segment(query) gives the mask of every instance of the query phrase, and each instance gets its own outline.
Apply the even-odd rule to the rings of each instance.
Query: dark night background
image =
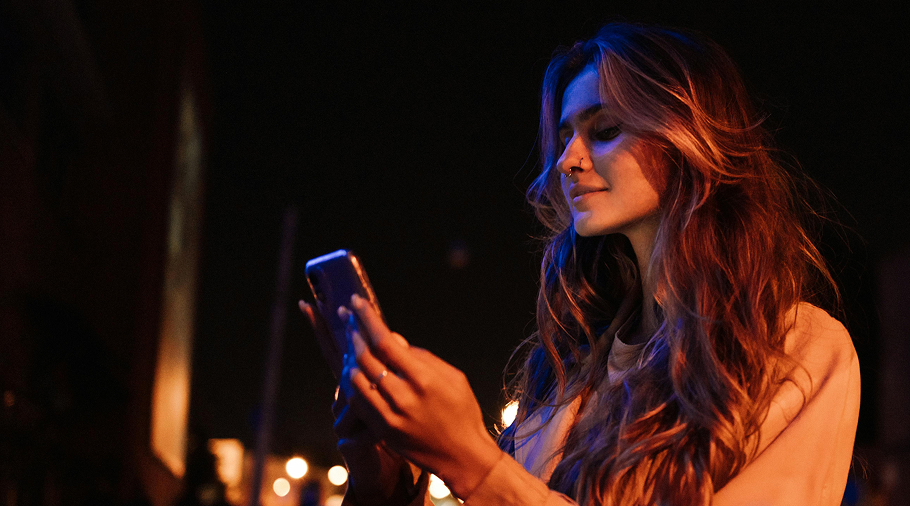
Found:
[[[365,6],[355,2],[205,5],[204,23],[213,92],[212,150],[209,159],[199,324],[195,351],[192,417],[218,437],[239,437],[252,444],[276,275],[281,216],[287,206],[296,205],[301,220],[296,245],[293,297],[310,297],[301,271],[305,260],[341,247],[353,248],[363,258],[392,327],[466,372],[490,422],[498,415],[503,370],[511,351],[532,329],[538,258],[534,253],[534,220],[523,200],[523,191],[537,169],[535,144],[540,81],[553,48],[589,36],[606,20],[633,20],[681,26],[706,32],[731,53],[766,112],[782,149],[796,157],[806,171],[833,192],[843,209],[838,218],[856,231],[833,248],[844,286],[850,327],[864,368],[864,403],[859,442],[871,440],[876,320],[873,280],[877,261],[907,246],[907,67],[903,27],[892,11],[869,4],[820,10],[810,6],[726,3],[693,5],[667,1],[630,4],[585,1],[548,3],[490,2],[482,6],[449,1],[409,7]],[[300,315],[292,309],[286,340],[273,449],[336,462],[329,407],[334,384]],[[447,259],[452,250],[470,252],[465,268],[452,268]]]
[[[192,489],[151,448],[152,393],[163,336],[175,336],[164,323],[169,229],[170,195],[178,189],[181,96],[196,99],[203,151],[202,221],[190,223],[185,236],[200,244],[190,415],[191,438],[239,438],[250,451],[254,446],[275,290],[283,214],[292,207],[299,217],[289,298],[279,301],[288,312],[271,451],[279,455],[301,454],[320,468],[338,463],[330,406],[335,384],[295,301],[310,298],[302,268],[307,259],[344,247],[355,250],[364,261],[391,328],[465,371],[491,426],[502,404],[502,373],[513,349],[532,332],[539,260],[534,237],[539,231],[523,193],[538,170],[536,140],[541,79],[553,49],[593,35],[608,20],[653,22],[703,31],[727,49],[739,65],[782,150],[832,193],[833,217],[845,227],[829,226],[823,246],[842,285],[848,326],[860,357],[863,394],[854,476],[895,499],[910,497],[910,310],[910,198],[908,18],[895,2],[743,2],[613,1],[373,3],[355,2],[168,0],[0,0],[0,391],[0,499],[31,505],[58,496],[61,504],[100,504],[104,494],[126,504],[141,497],[163,506]]]

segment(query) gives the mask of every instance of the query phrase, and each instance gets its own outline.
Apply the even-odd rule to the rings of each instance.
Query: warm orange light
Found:
[[[235,487],[239,487],[241,482],[244,450],[242,443],[236,439],[209,439],[208,444],[209,449],[217,458],[217,472],[221,480],[230,488]]]
[[[515,418],[517,414],[518,408],[518,403],[515,401],[511,401],[503,408],[501,418],[503,427],[507,427],[511,425]]]
[[[429,488],[429,492],[432,497],[438,499],[444,498],[450,495],[450,491],[443,481],[434,474],[431,474],[430,479]]]
[[[284,497],[289,493],[290,489],[290,483],[285,478],[279,478],[274,481],[273,488],[274,493],[280,497]]]
[[[306,474],[308,470],[308,466],[307,462],[303,459],[299,457],[295,457],[287,461],[286,467],[286,471],[288,475],[292,478],[297,479],[301,478]]]
[[[339,486],[346,482],[348,477],[348,473],[345,467],[336,465],[329,469],[327,473],[328,480],[334,485]]]

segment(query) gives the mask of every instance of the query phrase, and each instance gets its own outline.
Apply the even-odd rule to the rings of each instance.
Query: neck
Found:
[[[659,321],[657,315],[652,274],[650,267],[650,262],[657,231],[657,223],[655,222],[652,227],[642,227],[641,233],[627,235],[629,240],[636,255],[642,288],[642,312],[639,327],[634,334],[634,344],[647,341],[659,327]]]

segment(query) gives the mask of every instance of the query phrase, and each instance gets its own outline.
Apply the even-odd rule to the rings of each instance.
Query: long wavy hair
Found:
[[[786,377],[784,339],[793,322],[793,309],[803,300],[824,306],[837,298],[836,286],[815,243],[812,212],[801,195],[812,181],[781,163],[733,61],[717,44],[694,32],[622,23],[605,25],[592,39],[557,50],[544,77],[539,137],[542,171],[528,190],[528,199],[548,232],[544,240],[536,332],[526,343],[519,368],[509,384],[509,395],[520,403],[516,420],[499,435],[500,445],[507,450],[536,427],[521,427],[540,408],[564,406],[580,396],[583,401],[548,485],[586,504],[622,505],[708,504],[713,493],[735,476],[755,453],[760,425],[774,394]],[[634,252],[624,236],[580,237],[574,232],[570,210],[563,196],[556,164],[563,148],[556,134],[563,93],[573,78],[590,65],[599,72],[602,99],[620,121],[624,132],[637,136],[659,153],[667,174],[660,198],[660,223],[648,267],[660,325],[649,340],[638,363],[615,383],[605,381],[610,340],[597,340],[624,300],[641,290],[641,278]]]

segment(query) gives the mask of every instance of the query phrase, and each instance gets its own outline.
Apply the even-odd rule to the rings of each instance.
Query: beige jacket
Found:
[[[755,457],[746,467],[714,496],[712,506],[838,506],[841,502],[851,462],[860,402],[860,373],[856,353],[849,335],[843,325],[818,307],[802,303],[795,312],[795,325],[786,337],[785,350],[805,371],[793,373],[794,384],[788,381],[777,394],[760,431],[760,444]],[[466,501],[464,506],[567,506],[578,504],[571,499],[548,488],[546,482],[559,460],[547,458],[561,447],[576,415],[580,403],[576,401],[558,410],[549,424],[525,439],[516,442],[515,458],[503,453],[499,461]],[[628,366],[635,349],[615,339],[610,358],[609,371],[612,380]],[[424,491],[408,506],[433,505]],[[539,413],[538,417],[550,417],[550,413]],[[530,419],[528,423],[539,424],[540,420]]]

